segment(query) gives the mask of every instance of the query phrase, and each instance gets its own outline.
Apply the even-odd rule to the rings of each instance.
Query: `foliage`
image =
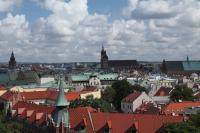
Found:
[[[147,89],[146,88],[141,86],[137,84],[130,87],[133,88],[131,90],[139,91],[140,92],[144,92],[148,93]]]
[[[146,89],[145,88],[138,85],[133,85],[133,86],[128,82],[125,80],[121,80],[123,81],[118,81],[112,84],[112,87],[115,93],[114,97],[113,98],[112,102],[116,109],[119,111],[121,110],[121,100],[130,94],[135,91],[141,91],[139,92],[146,91]]]
[[[125,80],[120,80],[122,81],[118,81],[112,84],[112,88],[114,89],[116,93],[113,99],[113,104],[118,111],[122,110],[121,109],[121,100],[125,97],[131,93],[132,93],[133,89],[132,91],[133,88],[131,88],[131,84]]]
[[[181,123],[171,124],[166,125],[163,131],[163,133],[190,133],[188,132],[195,133],[199,133],[197,128],[189,123],[190,122],[185,122]]]
[[[104,112],[109,112],[111,110],[111,106],[110,103],[109,103],[106,101],[102,99],[94,99],[93,96],[90,96],[86,97],[86,99],[78,99],[74,101],[73,100],[70,104],[70,108],[85,107],[90,106],[96,109],[99,109]]]
[[[114,103],[113,102],[114,97],[116,94],[115,90],[111,87],[107,87],[102,94],[102,99],[103,99],[108,102],[110,103]]]
[[[193,100],[196,98],[193,96],[193,92],[192,89],[189,88],[185,85],[177,85],[173,91],[172,92],[170,96],[170,99],[173,101],[183,100],[184,101],[189,100]]]
[[[179,123],[173,124],[169,124],[164,127],[163,133],[190,133],[188,132],[195,133],[200,133],[200,112],[199,112],[196,114],[191,116],[189,120],[186,122]]]
[[[20,133],[21,128],[22,130],[22,125],[19,124],[19,123],[11,121],[11,120],[6,117],[5,113],[1,111],[0,114],[0,132],[3,133]]]

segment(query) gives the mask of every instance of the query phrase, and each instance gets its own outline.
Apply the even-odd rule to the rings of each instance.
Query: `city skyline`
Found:
[[[0,58],[0,62],[7,62],[13,49],[17,62],[100,62],[100,55],[101,47],[103,44],[110,59],[135,59],[141,61],[162,61],[163,59],[170,60],[186,60],[187,55],[193,60],[199,60],[199,55],[200,42],[199,38],[200,32],[200,1],[196,0],[146,0],[65,0],[9,0],[7,1],[0,1]]]

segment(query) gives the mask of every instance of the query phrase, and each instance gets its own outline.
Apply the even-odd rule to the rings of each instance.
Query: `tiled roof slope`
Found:
[[[162,87],[156,92],[155,96],[169,96],[169,94],[173,88],[163,87]]]
[[[200,106],[200,101],[184,101],[182,102],[175,102],[177,103],[172,102],[163,107],[162,112],[163,113],[168,115],[169,114],[175,113],[178,114],[184,113],[183,112],[185,108],[194,107]]]
[[[124,102],[132,102],[138,98],[141,94],[141,92],[136,91],[130,94],[121,100]]]
[[[51,100],[55,101],[56,100],[58,95],[58,91],[53,90],[49,90],[47,91],[41,91],[25,92],[18,92],[20,93],[16,92],[8,91],[1,96],[0,95],[0,99],[6,100],[8,100],[6,101],[11,100],[18,95],[20,95],[21,98],[23,98],[23,100]],[[78,92],[67,92],[66,91],[65,96],[69,101],[72,101],[80,98],[80,93]]]
[[[71,130],[75,130],[76,131],[80,128],[80,124],[84,124],[86,127],[86,133],[91,133],[95,132],[99,133],[103,131],[105,127],[108,127],[112,129],[112,133],[123,133],[129,131],[131,130],[129,129],[136,129],[140,133],[153,133],[157,131],[164,126],[163,125],[163,124],[170,123],[181,122],[183,121],[183,117],[179,116],[175,116],[153,115],[148,115],[134,114],[112,113],[108,113],[98,112],[93,109],[94,108],[88,107],[81,107],[79,108],[73,109],[69,109],[70,120],[70,124]],[[22,118],[27,118],[28,115],[28,122],[30,123],[34,123],[38,124],[45,123],[45,114],[47,114],[46,116],[50,117],[50,113],[52,114],[55,108],[42,105],[37,105],[23,102],[19,102],[12,108],[18,112],[19,113],[15,113],[14,117],[20,117],[25,116]]]

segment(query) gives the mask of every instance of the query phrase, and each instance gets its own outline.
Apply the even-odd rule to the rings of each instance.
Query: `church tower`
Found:
[[[68,133],[70,130],[69,117],[68,106],[69,108],[69,103],[65,97],[64,90],[64,81],[60,80],[59,83],[59,94],[57,98],[55,106],[56,106],[56,110],[54,114],[53,115],[53,119],[55,131],[57,133]]]
[[[13,51],[12,50],[11,56],[9,62],[9,69],[15,69],[16,67],[16,63]]]
[[[106,49],[105,51],[104,46],[102,46],[101,55],[101,69],[107,69],[108,67],[108,57],[106,53]]]

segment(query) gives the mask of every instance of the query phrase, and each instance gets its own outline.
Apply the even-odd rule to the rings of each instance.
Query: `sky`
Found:
[[[140,61],[150,61],[175,60],[186,60],[187,55],[192,60],[199,60],[200,56],[200,0],[0,0],[0,62],[7,62],[13,49],[17,61],[20,62],[91,62],[100,60],[100,51],[103,44],[108,54],[109,59],[136,59]]]

